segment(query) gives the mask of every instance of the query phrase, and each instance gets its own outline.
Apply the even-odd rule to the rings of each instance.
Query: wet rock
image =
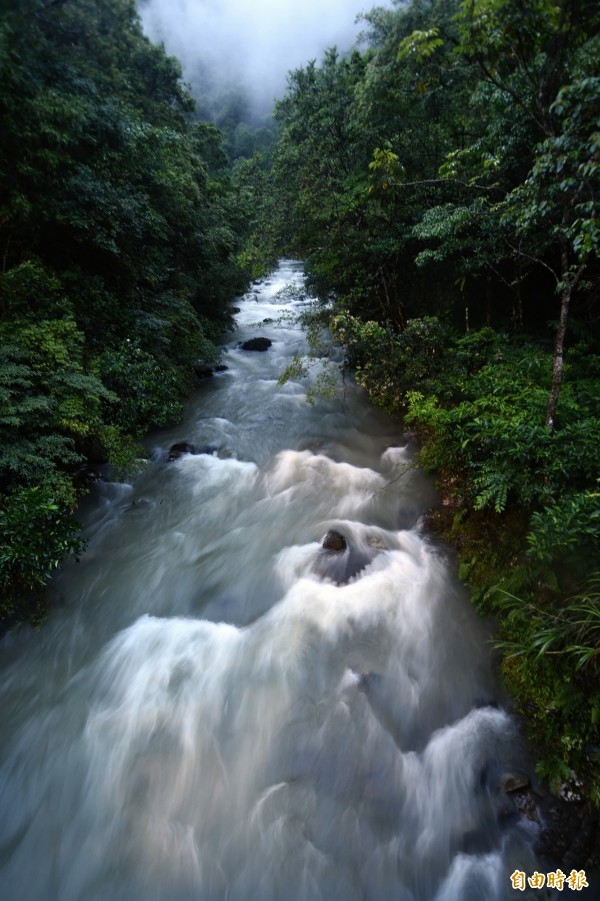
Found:
[[[350,547],[346,549],[333,550],[322,547],[312,567],[312,571],[316,573],[319,578],[331,581],[338,585],[343,585],[360,576],[361,572],[367,567],[372,560],[372,556],[365,554],[361,550]]]
[[[249,351],[263,352],[273,345],[270,339],[263,337],[256,337],[243,342],[240,347],[244,350]]]
[[[199,447],[188,442],[179,442],[171,446],[168,455],[168,461],[173,461],[177,460],[184,454],[218,456],[221,449],[217,444],[208,444]]]
[[[184,454],[193,454],[197,453],[196,447],[192,444],[187,442],[178,442],[172,445],[168,453],[168,461],[174,461],[180,458]]]
[[[529,789],[530,785],[530,781],[528,777],[522,774],[509,774],[504,776],[501,783],[503,791],[509,794]]]
[[[194,367],[194,371],[197,378],[202,380],[214,377],[213,376],[213,369],[211,366],[204,364],[196,364]]]
[[[535,850],[539,854],[557,862],[563,870],[578,869],[587,869],[596,864],[600,855],[600,840],[598,832],[598,812],[588,803],[566,803],[560,799],[552,799],[550,805],[543,812],[543,828],[537,840]]]
[[[344,536],[335,530],[328,531],[323,540],[322,547],[327,550],[334,551],[344,551],[347,547],[347,542]]]
[[[236,314],[241,312],[241,308],[236,306],[232,306],[230,309],[230,310],[232,314]]]
[[[583,782],[572,772],[569,780],[561,783],[559,791],[559,797],[563,800],[569,802],[580,802],[584,800],[583,790],[584,786]]]
[[[529,789],[524,790],[518,790],[513,793],[514,802],[520,814],[530,821],[539,823],[540,819],[536,800],[533,794]]]
[[[518,814],[530,821],[539,823],[540,819],[537,801],[531,789],[531,785],[529,777],[525,774],[517,771],[512,773],[506,774],[500,779],[500,789],[507,795]]]
[[[321,548],[313,563],[311,568],[319,577],[333,582],[338,585],[343,585],[358,577],[363,570],[372,562],[378,551],[368,548],[355,547],[348,544],[347,540],[338,530],[329,530],[323,539]]]
[[[74,473],[73,482],[75,488],[79,490],[89,488],[93,485],[103,480],[103,475],[101,471],[95,467],[88,464],[84,464]]]
[[[202,380],[212,378],[214,374],[226,371],[229,367],[223,364],[220,364],[212,366],[204,364],[198,364],[194,366],[194,371],[198,379]]]

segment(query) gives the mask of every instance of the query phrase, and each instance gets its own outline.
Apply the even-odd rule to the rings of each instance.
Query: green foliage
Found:
[[[416,62],[421,63],[435,53],[435,51],[444,45],[444,41],[439,36],[439,29],[435,27],[426,31],[418,30],[414,31],[400,42],[398,53],[398,60],[401,61],[407,57],[412,56],[415,58]]]
[[[574,770],[591,779],[591,793],[599,800],[600,776],[598,762],[590,751],[600,740],[600,694],[597,677],[600,654],[600,577],[594,573],[589,579],[585,591],[559,605],[548,598],[543,602],[525,599],[500,591],[495,591],[495,604],[502,613],[501,627],[504,638],[496,643],[505,653],[504,668],[510,685],[517,689],[524,710],[532,720],[534,737],[545,749],[545,755],[538,765],[538,774],[549,781],[555,791],[563,781],[569,781]]]
[[[537,146],[534,164],[527,178],[508,195],[504,204],[504,220],[514,224],[518,236],[527,240],[531,253],[541,253],[548,243],[558,241],[568,255],[556,269],[556,280],[560,291],[566,284],[575,284],[581,276],[581,267],[600,250],[600,232],[595,197],[600,185],[600,164],[597,157],[600,144],[600,77],[581,77],[577,82],[562,87],[549,110],[556,122],[557,133],[549,136]]]
[[[65,298],[60,280],[43,267],[41,263],[31,260],[27,260],[6,271],[0,276],[0,309],[2,313],[2,319],[22,318],[27,319],[55,319],[73,314],[72,307]]]
[[[251,158],[237,162],[234,169],[234,181],[237,192],[238,207],[242,212],[249,232],[248,237],[237,257],[240,267],[254,279],[265,275],[270,267],[275,263],[278,255],[286,247],[282,236],[285,230],[285,210],[280,203],[278,195],[273,186],[273,174],[270,168],[270,161],[267,155],[259,152],[254,154]]]
[[[296,354],[280,375],[277,384],[282,385],[291,380],[311,379],[306,390],[306,402],[311,405],[321,398],[335,399],[338,394],[341,366],[329,359],[333,346],[332,336],[326,325],[326,315],[317,305],[312,306],[294,318],[305,329],[309,352],[303,356]],[[298,289],[294,286],[288,286],[278,293],[278,298],[288,295],[298,298]]]
[[[106,351],[98,361],[99,370],[105,383],[118,393],[120,400],[117,416],[117,423],[125,430],[131,431],[134,435],[141,436],[149,425],[165,426],[174,422],[181,414],[181,405],[178,399],[180,392],[175,372],[164,372],[152,355],[145,351],[136,343],[127,338],[116,350]]]
[[[600,466],[597,403],[591,399],[589,404],[573,403],[573,392],[570,388],[564,405],[575,418],[550,433],[544,425],[545,392],[550,360],[537,346],[525,342],[509,343],[507,337],[485,330],[454,341],[446,351],[444,362],[445,384],[434,398],[422,390],[409,394],[407,420],[425,428],[430,441],[425,459],[432,468],[450,468],[461,481],[460,491],[471,500],[476,510],[491,506],[499,513],[510,503],[517,503],[526,509],[555,502],[574,484],[592,484]]]
[[[576,550],[581,554],[587,547],[591,555],[598,555],[600,551],[600,491],[587,490],[573,494],[568,494],[555,500],[551,498],[543,509],[535,511],[532,515],[528,537],[529,553],[536,559],[549,562],[556,557],[570,555]]]
[[[0,510],[0,592],[3,598],[0,614],[4,619],[13,614],[24,594],[44,587],[51,573],[60,567],[66,554],[77,557],[83,552],[86,543],[78,536],[79,526],[70,517],[62,504],[56,502],[55,496],[40,486],[22,489],[4,500]]]
[[[587,592],[570,599],[568,605],[559,608],[543,607],[502,592],[496,602],[498,607],[504,612],[506,624],[516,625],[526,634],[527,640],[501,642],[501,646],[513,656],[541,657],[548,654],[564,656],[573,660],[576,670],[586,670],[591,673],[600,659],[600,575],[594,574],[590,577]],[[593,717],[595,725],[597,719],[597,712]]]
[[[3,403],[0,418],[0,478],[7,486],[12,480],[28,484],[44,479],[59,478],[64,466],[74,465],[82,459],[76,450],[77,443],[100,425],[103,405],[117,399],[97,378],[82,371],[83,337],[72,320],[46,320],[35,324],[16,322],[0,328],[3,343],[0,347],[0,399]]]
[[[282,386],[291,380],[298,380],[307,377],[309,373],[309,367],[305,359],[301,356],[296,354],[288,365],[284,369],[278,379],[278,384]]]
[[[357,382],[368,390],[373,401],[392,413],[406,410],[407,392],[418,383],[424,391],[436,390],[442,369],[445,350],[449,334],[439,320],[432,317],[410,320],[403,331],[399,332],[389,324],[384,325],[373,321],[364,322],[348,314],[339,314],[332,319],[332,328],[337,339],[345,347],[348,364],[355,367]]]

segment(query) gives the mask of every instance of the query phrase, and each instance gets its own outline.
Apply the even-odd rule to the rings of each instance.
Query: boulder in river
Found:
[[[204,364],[196,364],[194,367],[195,376],[199,379],[205,379],[213,377],[213,369],[210,365]]]
[[[263,337],[257,337],[244,341],[241,345],[242,350],[263,352],[273,345],[270,339]]]
[[[212,366],[205,364],[197,364],[193,367],[197,378],[201,380],[211,378],[216,373],[220,373],[228,370],[228,366],[224,364],[220,364]]]
[[[510,794],[521,791],[526,791],[530,786],[529,778],[524,773],[511,773],[505,775],[502,780],[502,787],[505,792]]]
[[[218,456],[221,449],[217,444],[209,444],[199,447],[188,442],[183,441],[172,445],[168,453],[168,461],[174,461],[178,459],[184,454]]]
[[[184,454],[193,454],[197,453],[196,447],[192,444],[184,441],[178,442],[172,445],[168,453],[168,460],[173,461],[179,459]]]
[[[73,483],[78,490],[83,489],[87,489],[98,482],[103,481],[103,475],[101,471],[95,467],[89,464],[84,464],[77,469],[73,476]]]
[[[344,551],[347,547],[347,542],[344,536],[335,530],[328,531],[323,540],[322,547],[327,550],[334,551]]]

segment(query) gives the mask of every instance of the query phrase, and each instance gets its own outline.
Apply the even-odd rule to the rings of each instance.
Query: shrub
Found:
[[[2,620],[11,615],[26,593],[43,588],[52,572],[58,569],[67,555],[78,556],[84,549],[85,543],[78,535],[80,527],[70,516],[64,505],[57,503],[47,487],[37,486],[22,489],[5,498],[0,509],[0,587],[3,598],[1,612]]]

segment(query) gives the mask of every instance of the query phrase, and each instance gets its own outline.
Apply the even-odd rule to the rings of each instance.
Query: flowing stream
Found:
[[[305,335],[284,315],[302,308],[302,295],[281,289],[304,284],[301,263],[286,261],[240,302],[237,331],[223,356],[228,370],[201,384],[177,429],[150,437],[151,462],[130,484],[102,483],[95,488],[82,513],[90,548],[78,564],[69,562],[53,586],[58,605],[42,631],[18,630],[0,643],[0,897],[9,901],[376,901],[476,901],[515,898],[509,875],[518,868],[532,873],[531,832],[501,788],[503,776],[522,764],[517,725],[498,700],[485,635],[444,554],[419,529],[420,516],[435,499],[431,483],[411,465],[415,452],[397,424],[372,407],[354,384],[339,385],[338,398],[307,405],[305,379],[278,386],[276,379],[293,354],[305,351]],[[167,460],[169,446],[183,439],[209,451]],[[243,351],[237,342],[260,334],[274,341],[267,353]],[[330,528],[347,537],[346,551],[326,551],[320,544]]]

